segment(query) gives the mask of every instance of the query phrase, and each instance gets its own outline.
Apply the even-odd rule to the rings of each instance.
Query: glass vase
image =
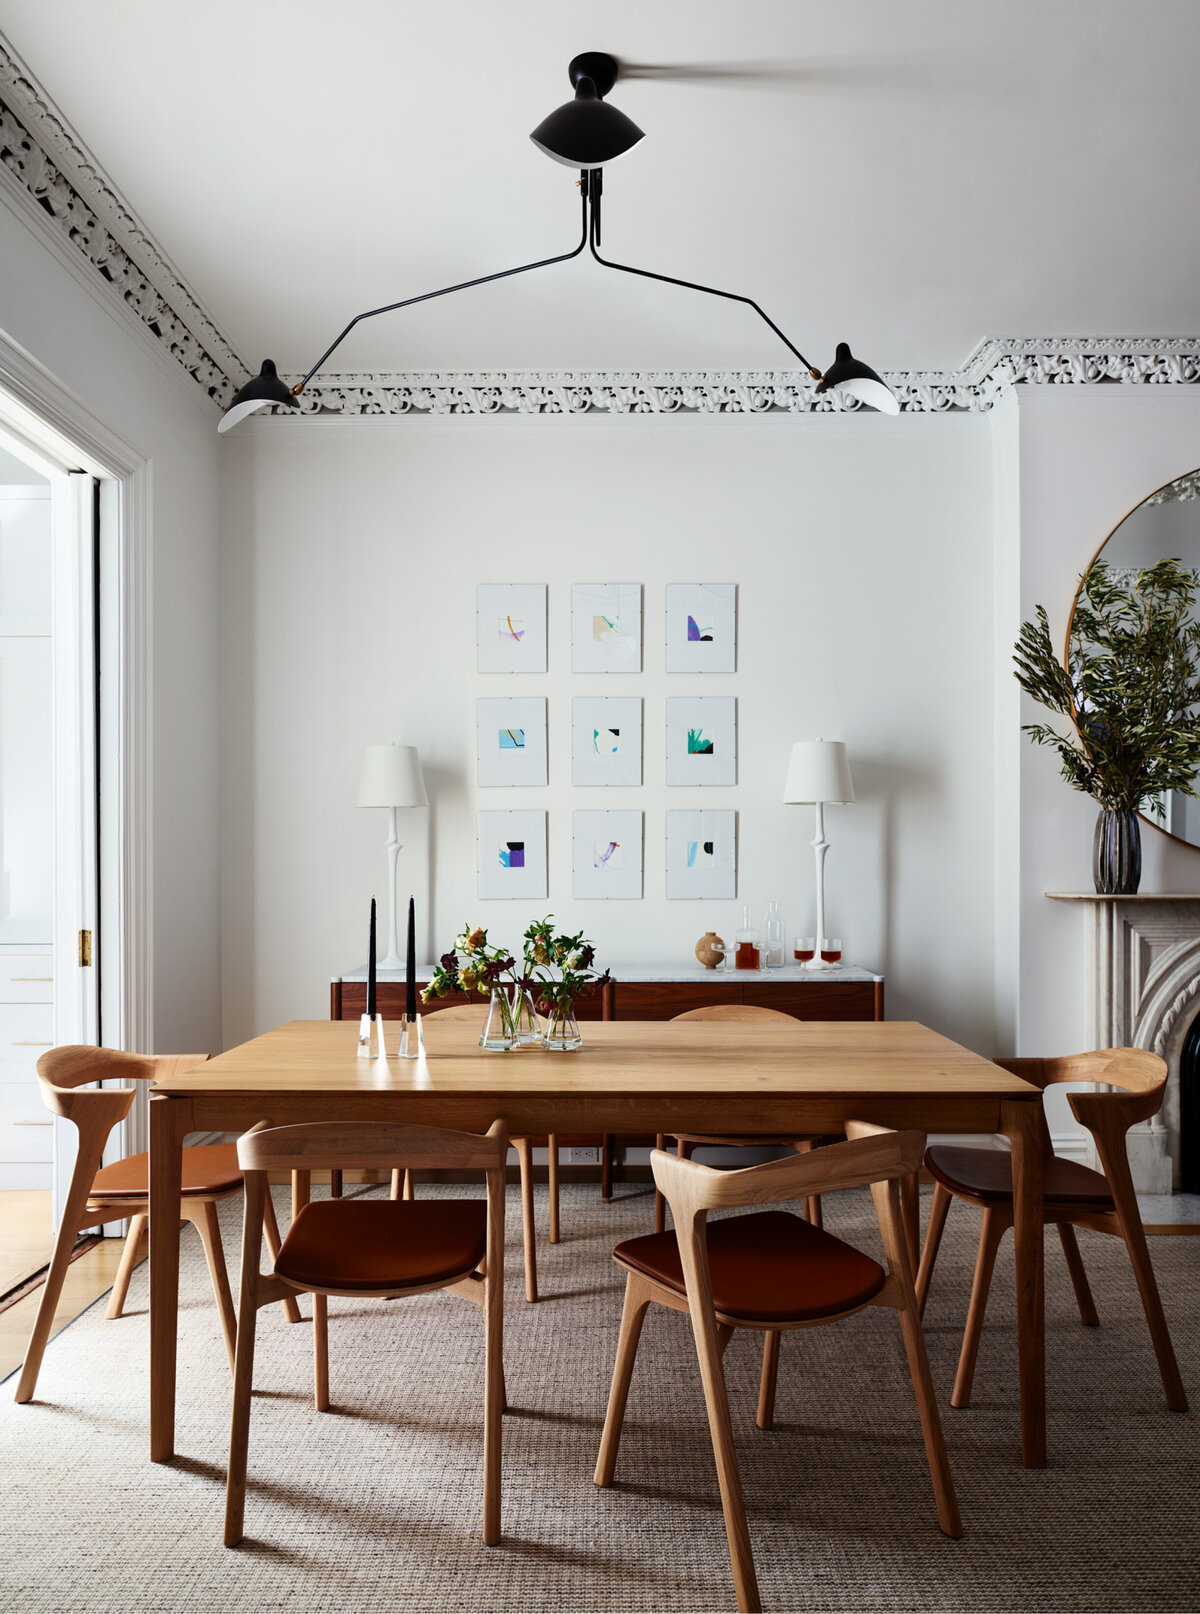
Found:
[[[553,1004],[546,1022],[543,1041],[546,1048],[555,1051],[574,1051],[582,1046],[582,1037],[572,1004],[563,1005]]]
[[[500,987],[493,987],[483,1031],[480,1040],[480,1046],[489,1051],[510,1051],[518,1045],[513,1009],[507,992]]]
[[[1103,894],[1132,894],[1138,891],[1141,873],[1141,850],[1140,827],[1136,812],[1101,810],[1097,820],[1093,850],[1093,875],[1096,892]]]
[[[512,1004],[515,1041],[517,1047],[540,1047],[544,1040],[544,1033],[528,988],[514,986]]]

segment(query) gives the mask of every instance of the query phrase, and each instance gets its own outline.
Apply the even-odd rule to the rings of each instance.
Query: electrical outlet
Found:
[[[571,1146],[569,1150],[569,1164],[574,1165],[595,1165],[599,1163],[600,1153],[598,1147],[578,1146]]]

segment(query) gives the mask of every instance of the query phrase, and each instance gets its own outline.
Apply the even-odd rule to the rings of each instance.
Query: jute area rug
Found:
[[[563,1188],[563,1244],[540,1243],[542,1302],[523,1302],[516,1190],[509,1193],[503,1541],[490,1549],[480,1540],[482,1329],[477,1309],[446,1294],[398,1302],[331,1302],[331,1413],[311,1407],[311,1334],[270,1307],[260,1317],[244,1546],[230,1551],[220,1544],[230,1383],[199,1245],[184,1231],[177,1460],[168,1467],[147,1461],[147,1268],[136,1273],[125,1320],[105,1322],[101,1302],[50,1343],[35,1404],[0,1399],[4,1517],[0,1607],[104,1614],[428,1610],[708,1610],[734,1607],[714,1468],[687,1317],[653,1308],[643,1334],[614,1489],[600,1492],[591,1481],[617,1337],[623,1279],[609,1258],[614,1241],[651,1228],[651,1196],[628,1186],[610,1207],[587,1185]],[[839,1325],[784,1336],[775,1431],[754,1429],[760,1337],[736,1335],[725,1361],[760,1583],[768,1610],[1194,1610],[1200,1607],[1200,1444],[1195,1416],[1167,1412],[1129,1266],[1117,1240],[1079,1233],[1103,1326],[1081,1327],[1056,1238],[1047,1238],[1050,1467],[1030,1472],[1020,1466],[1011,1238],[999,1257],[971,1409],[948,1408],[975,1252],[977,1213],[953,1207],[925,1323],[966,1533],[957,1543],[939,1533],[895,1314],[869,1310]],[[1200,1400],[1199,1238],[1151,1240],[1185,1383]],[[828,1227],[863,1247],[878,1250],[869,1198],[861,1191],[826,1200]],[[241,1203],[226,1205],[225,1246],[235,1268]]]

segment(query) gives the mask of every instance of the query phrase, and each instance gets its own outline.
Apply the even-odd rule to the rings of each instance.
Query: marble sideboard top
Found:
[[[815,971],[794,963],[759,971],[737,971],[723,966],[710,970],[698,964],[635,964],[617,963],[609,966],[612,978],[618,982],[639,983],[687,983],[727,979],[785,983],[875,982],[883,980],[883,976],[855,966],[844,964]],[[367,969],[364,965],[333,978],[336,982],[357,982],[367,980]],[[404,982],[406,971],[378,969],[377,982]],[[418,981],[428,981],[434,969],[432,963],[417,966],[416,977]]]

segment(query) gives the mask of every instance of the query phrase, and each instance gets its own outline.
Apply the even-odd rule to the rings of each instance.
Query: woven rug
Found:
[[[312,1409],[310,1329],[287,1324],[275,1306],[260,1314],[244,1546],[221,1546],[229,1378],[202,1257],[190,1229],[184,1233],[177,1460],[167,1467],[147,1461],[147,1267],[135,1273],[126,1319],[107,1323],[100,1302],[50,1343],[35,1403],[20,1407],[0,1397],[4,1518],[0,1608],[101,1614],[433,1610],[708,1610],[734,1607],[714,1469],[687,1317],[652,1307],[643,1335],[614,1488],[600,1492],[591,1481],[620,1320],[621,1276],[609,1258],[613,1242],[652,1226],[652,1198],[630,1186],[608,1207],[590,1185],[563,1189],[563,1244],[540,1243],[542,1302],[523,1302],[516,1193],[509,1196],[503,1540],[490,1549],[480,1540],[482,1320],[478,1310],[447,1294],[390,1302],[331,1301],[331,1413]],[[1200,1425],[1166,1410],[1132,1275],[1118,1241],[1079,1232],[1103,1326],[1081,1327],[1056,1238],[1046,1240],[1050,1467],[1034,1472],[1020,1467],[1011,1237],[999,1258],[970,1410],[948,1408],[977,1237],[977,1213],[953,1207],[927,1313],[926,1330],[966,1532],[961,1542],[940,1535],[895,1314],[871,1309],[838,1325],[784,1336],[775,1431],[754,1429],[760,1336],[735,1335],[725,1362],[761,1590],[767,1610],[1195,1610],[1200,1604]],[[1151,1247],[1186,1385],[1200,1401],[1200,1239],[1157,1238]],[[870,1199],[861,1191],[825,1200],[830,1230],[877,1253]],[[225,1246],[234,1265],[241,1203],[225,1206]]]

